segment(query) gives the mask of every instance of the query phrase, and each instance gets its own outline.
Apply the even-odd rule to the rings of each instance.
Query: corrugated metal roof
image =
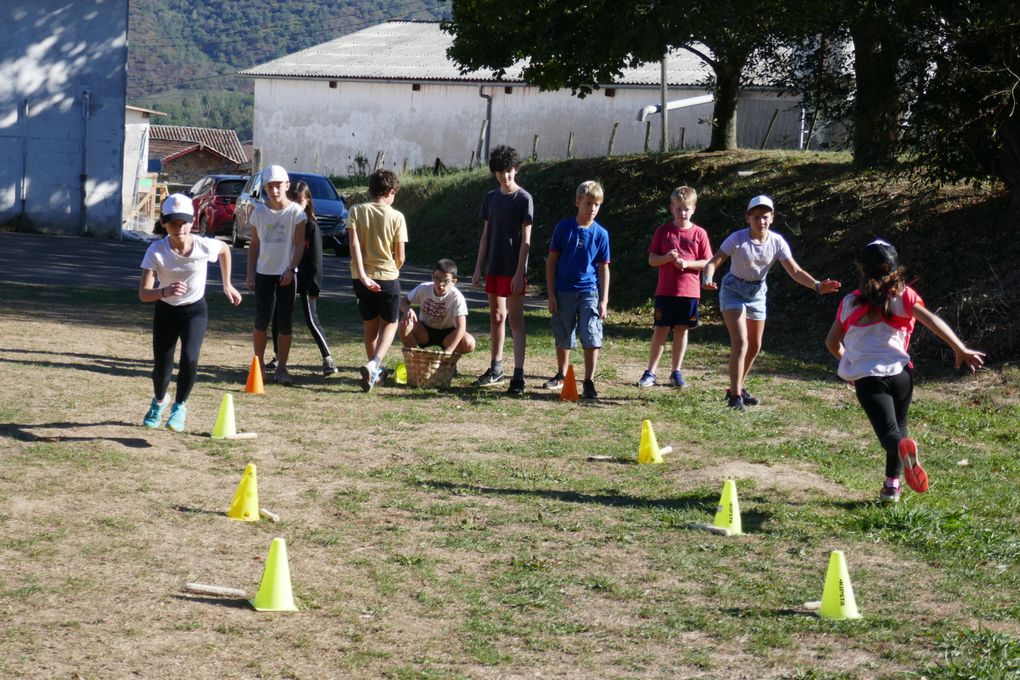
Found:
[[[149,131],[150,147],[154,141],[177,142],[185,142],[202,145],[209,148],[235,163],[242,163],[247,160],[235,130],[194,127],[159,125],[151,125]]]
[[[441,30],[439,22],[389,21],[242,71],[242,75],[269,78],[314,78],[425,81],[491,82],[495,80],[491,71],[481,70],[462,74],[445,53],[452,43],[452,36]],[[692,86],[701,84],[710,72],[701,60],[686,50],[679,50],[671,54],[667,64],[669,84],[676,86]],[[658,86],[660,78],[660,64],[654,63],[633,69],[626,69],[613,85],[629,85]],[[500,82],[521,83],[522,64],[509,68]]]

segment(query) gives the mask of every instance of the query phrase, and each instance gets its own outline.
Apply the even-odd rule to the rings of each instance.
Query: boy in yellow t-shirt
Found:
[[[368,393],[381,378],[383,361],[395,336],[400,315],[401,294],[399,272],[405,260],[405,244],[407,240],[407,229],[404,215],[391,207],[399,186],[399,180],[393,172],[386,170],[376,170],[369,179],[370,202],[357,205],[351,209],[347,229],[351,258],[351,271],[354,291],[358,301],[358,308],[364,323],[364,341],[368,362],[360,368],[362,390]]]

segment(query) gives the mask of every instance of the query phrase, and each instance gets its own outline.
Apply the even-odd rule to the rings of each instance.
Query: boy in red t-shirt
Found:
[[[689,329],[697,326],[699,322],[698,309],[701,289],[700,272],[713,255],[706,230],[690,221],[696,209],[697,193],[692,187],[681,186],[672,191],[670,203],[673,220],[657,228],[649,248],[648,264],[658,269],[658,281],[655,293],[654,324],[648,365],[637,384],[641,388],[656,386],[656,367],[663,352],[666,339],[672,328],[673,332],[672,367],[669,384],[680,389],[687,384],[680,371],[687,345]]]

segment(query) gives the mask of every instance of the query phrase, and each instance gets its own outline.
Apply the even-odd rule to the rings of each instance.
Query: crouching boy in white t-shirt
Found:
[[[456,287],[457,279],[457,266],[451,259],[439,259],[434,268],[432,282],[418,285],[401,299],[401,319],[398,332],[405,347],[416,347],[440,346],[445,352],[465,354],[475,350],[475,338],[466,331],[468,309],[464,296]],[[419,304],[420,314],[416,315],[413,306]]]

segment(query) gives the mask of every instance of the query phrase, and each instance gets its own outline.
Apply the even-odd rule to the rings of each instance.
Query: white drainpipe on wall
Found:
[[[712,103],[714,99],[713,95],[701,95],[667,102],[666,107],[667,111],[679,109],[705,104]],[[653,115],[660,114],[662,109],[660,104],[646,106],[639,110],[637,117],[638,121],[643,122],[648,116]]]

